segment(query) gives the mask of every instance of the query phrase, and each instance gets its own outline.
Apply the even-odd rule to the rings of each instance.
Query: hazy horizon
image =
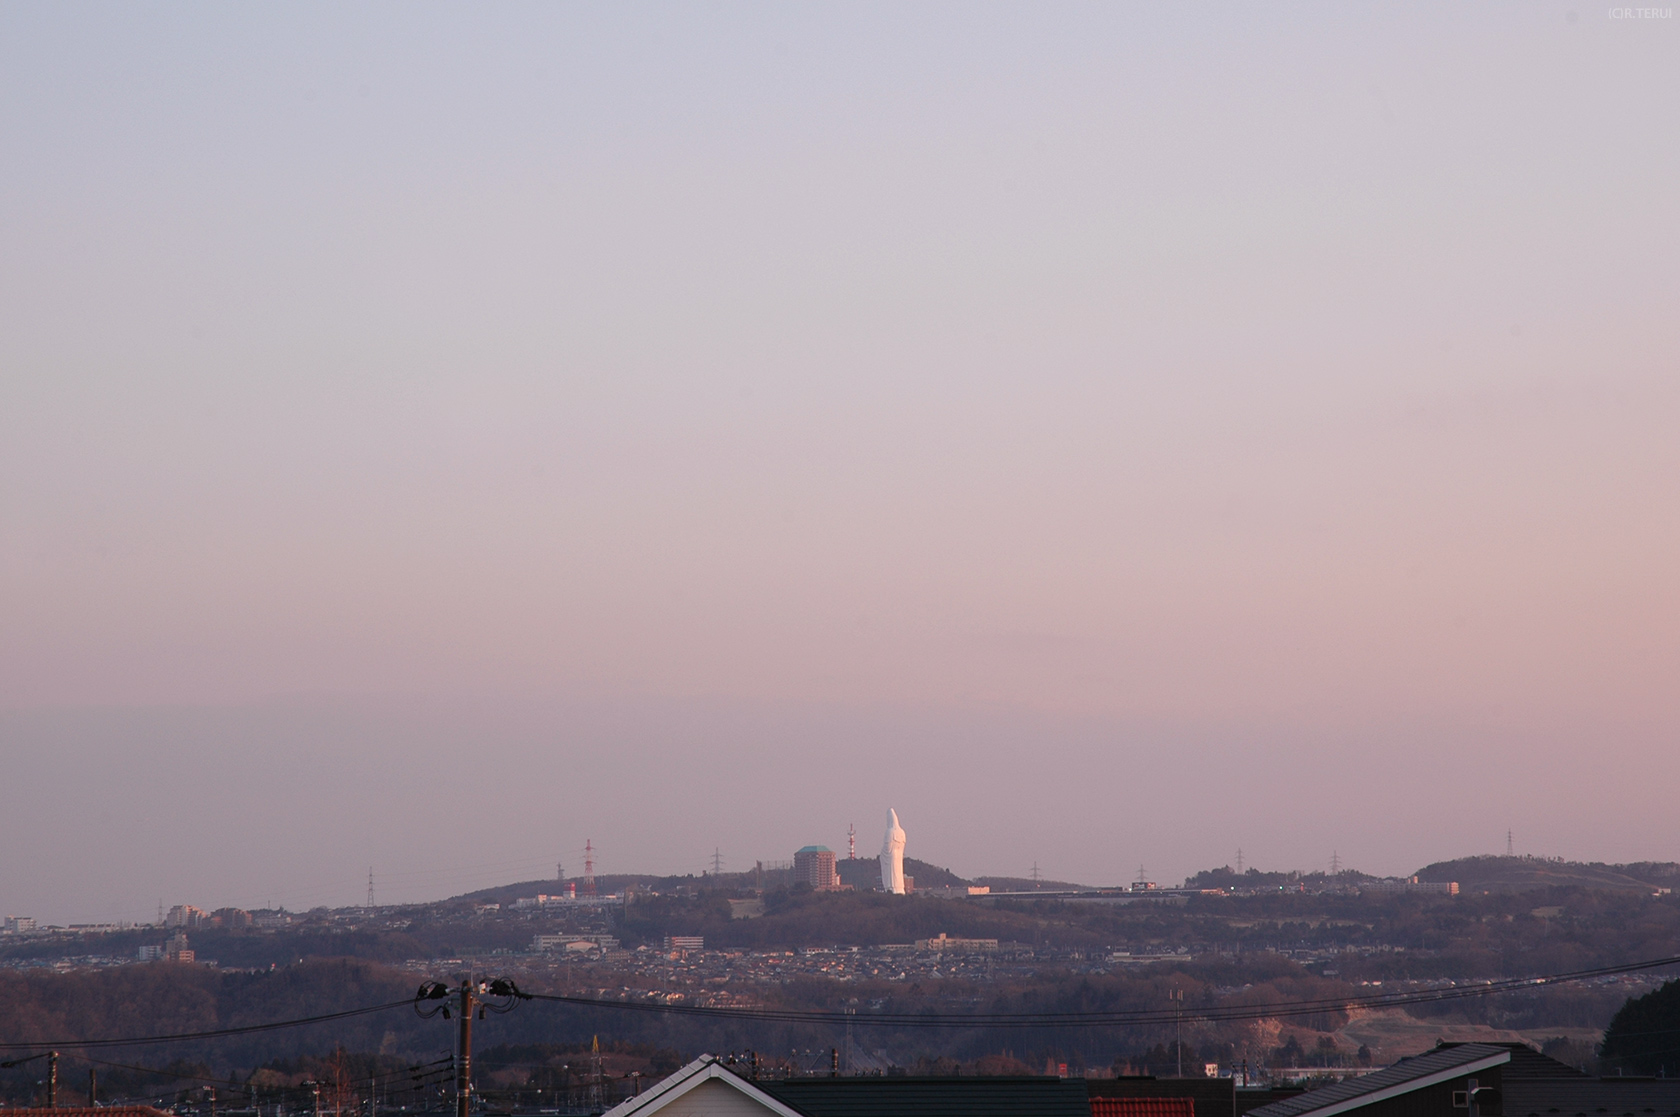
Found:
[[[1173,880],[1234,858],[1282,870],[1342,863],[1380,874],[1501,848],[1605,862],[1680,859],[1669,790],[1680,780],[1680,314],[1676,24],[1565,4],[1254,9],[968,5],[99,6],[73,3],[0,8],[0,911],[59,922],[149,918],[165,904],[357,903],[371,863],[396,900],[470,870],[568,860],[592,837],[608,870],[699,871],[711,855],[773,859],[856,826],[871,853],[887,806],[900,810],[913,856],[960,872]]]
[[[1054,717],[1021,710],[952,711],[801,705],[751,707],[701,698],[566,702],[290,699],[233,707],[0,712],[0,728],[15,747],[5,799],[7,911],[57,923],[154,919],[157,905],[314,907],[361,904],[371,866],[379,903],[430,901],[485,887],[581,873],[585,839],[596,846],[597,872],[701,873],[719,848],[730,872],[816,842],[843,852],[847,824],[856,824],[860,856],[878,853],[887,806],[896,807],[909,836],[907,855],[966,875],[1029,875],[1099,884],[1126,884],[1141,865],[1163,883],[1235,861],[1267,870],[1326,869],[1333,851],[1347,869],[1402,875],[1435,861],[1503,851],[1508,828],[1520,853],[1615,863],[1668,859],[1664,786],[1618,787],[1626,773],[1592,768],[1567,731],[1540,743],[1488,728],[1478,753],[1462,754],[1462,730],[1420,723],[1394,727],[1379,744],[1412,751],[1416,762],[1401,770],[1332,731],[1168,725]],[[1542,789],[1502,779],[1502,749],[1546,768],[1575,766],[1573,779]],[[1370,814],[1371,803],[1411,802],[1425,822],[1399,841]],[[1010,792],[999,796],[995,769],[955,763],[964,750],[1013,764]],[[1613,819],[1574,812],[1577,801],[1601,797],[1626,807]],[[98,819],[93,827],[41,825],[55,807]],[[1125,766],[1091,760],[1117,747],[1136,750]],[[54,804],[30,803],[24,789],[62,791]],[[1238,750],[1256,760],[1226,766]]]

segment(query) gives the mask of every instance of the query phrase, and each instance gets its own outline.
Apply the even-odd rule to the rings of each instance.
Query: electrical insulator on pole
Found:
[[[475,1012],[482,1017],[486,1011],[506,1013],[529,996],[518,989],[512,979],[500,978],[475,984],[469,976],[463,978],[457,991],[459,1019],[458,1048],[455,1062],[456,1094],[456,1117],[469,1117],[471,1093],[472,1020]],[[440,1015],[449,1020],[451,990],[443,982],[429,981],[421,985],[414,998],[415,1011],[424,1019]],[[421,1006],[430,1002],[430,1008]]]

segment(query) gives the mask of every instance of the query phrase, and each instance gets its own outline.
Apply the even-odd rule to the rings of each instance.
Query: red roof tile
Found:
[[[1090,1102],[1093,1117],[1194,1117],[1194,1104],[1192,1099],[1187,1097],[1091,1097]]]

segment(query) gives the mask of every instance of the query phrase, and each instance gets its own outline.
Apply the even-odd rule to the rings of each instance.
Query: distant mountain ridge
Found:
[[[1585,863],[1535,857],[1484,855],[1431,863],[1414,874],[1424,882],[1457,882],[1465,891],[1524,891],[1556,887],[1574,887],[1613,891],[1646,892],[1664,888],[1680,891],[1680,863],[1647,861],[1624,864]],[[598,893],[620,893],[628,886],[659,892],[676,892],[688,889],[740,890],[792,884],[791,870],[782,868],[711,875],[610,874],[596,877]],[[1251,869],[1240,877],[1227,867],[1195,873],[1185,883],[1192,888],[1295,887],[1321,888],[1332,883],[1355,884],[1376,878],[1350,869],[1334,879],[1322,871],[1265,873]],[[964,879],[948,869],[907,857],[904,868],[919,890],[945,887],[988,886],[994,891],[1079,890],[1091,887],[1073,882],[987,875]],[[511,903],[520,898],[557,893],[578,882],[575,878],[564,882],[550,879],[496,886],[452,897],[444,903]],[[843,883],[859,890],[871,890],[879,881],[879,858],[840,859],[836,865]]]
[[[654,892],[678,893],[689,889],[735,891],[763,887],[787,886],[793,882],[792,870],[784,868],[767,868],[762,871],[726,872],[715,875],[599,874],[595,879],[597,892],[604,895],[623,892],[629,886]],[[564,881],[550,878],[490,887],[451,897],[442,903],[511,904],[518,899],[562,893],[570,886],[582,887],[580,878],[569,878]],[[907,856],[904,861],[906,876],[913,878],[918,889],[966,886],[969,882],[947,869]],[[879,857],[837,860],[837,867],[842,883],[862,891],[877,887],[880,879]]]
[[[1483,891],[1522,891],[1553,887],[1575,887],[1620,891],[1652,891],[1658,888],[1680,888],[1680,865],[1673,862],[1641,862],[1623,865],[1573,862],[1525,856],[1477,856],[1429,864],[1415,873],[1420,880],[1431,882],[1459,882],[1461,889]]]

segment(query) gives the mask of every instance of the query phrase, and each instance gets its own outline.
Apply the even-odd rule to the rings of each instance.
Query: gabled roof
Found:
[[[628,1099],[609,1110],[604,1117],[625,1117],[654,1114],[708,1082],[719,1082],[737,1091],[776,1117],[805,1117],[800,1113],[758,1088],[758,1084],[747,1081],[724,1067],[715,1056],[703,1054],[641,1095]]]
[[[1480,1044],[1462,1044],[1437,1048],[1370,1074],[1346,1080],[1251,1110],[1249,1117],[1330,1117],[1399,1095],[1507,1063],[1511,1060],[1511,1051],[1503,1047]]]
[[[1514,1081],[1531,1079],[1550,1080],[1562,1079],[1569,1080],[1596,1081],[1594,1077],[1577,1068],[1545,1055],[1522,1043],[1498,1043],[1490,1046],[1499,1046],[1511,1052],[1511,1061],[1501,1071],[1503,1086],[1507,1089]]]
[[[938,1077],[872,1076],[794,1078],[758,1083],[760,1087],[809,1117],[1091,1117],[1084,1080],[1020,1076],[944,1076]]]

